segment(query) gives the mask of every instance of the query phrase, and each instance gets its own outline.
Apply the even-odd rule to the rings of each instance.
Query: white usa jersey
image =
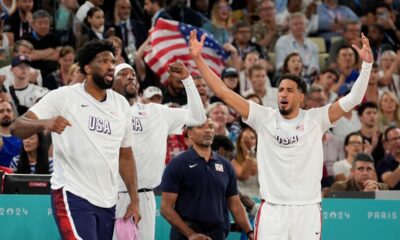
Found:
[[[323,161],[323,148],[322,137],[325,131],[332,126],[329,119],[328,112],[330,105],[325,106],[321,108],[311,109],[306,111],[301,109],[299,114],[295,119],[287,120],[283,119],[278,110],[261,106],[249,101],[250,107],[248,119],[244,121],[250,126],[255,129],[258,135],[257,156],[260,191],[261,198],[268,202],[275,204],[292,205],[303,205],[316,203],[321,201],[321,186],[320,182],[322,177]]]
[[[129,103],[121,95],[111,90],[107,90],[107,96],[105,101],[99,102],[84,90],[84,84],[77,84],[72,86],[63,87],[50,92],[39,102],[30,109],[40,119],[48,119],[60,115],[72,123],[60,134],[52,133],[54,149],[54,170],[51,180],[52,189],[58,189],[62,187],[71,192],[87,200],[94,205],[105,208],[113,207],[117,201],[119,166],[119,149],[132,146],[132,131],[130,121]]]
[[[181,134],[183,126],[187,122],[189,111],[184,109],[174,108],[169,108],[163,105],[151,103],[148,104],[136,103],[131,107],[131,124],[133,131],[133,141],[132,148],[137,168],[138,184],[138,188],[156,188],[160,183],[165,164],[164,163],[166,154],[167,142],[167,138],[169,134]],[[120,186],[120,191],[126,191],[125,185],[121,181]]]

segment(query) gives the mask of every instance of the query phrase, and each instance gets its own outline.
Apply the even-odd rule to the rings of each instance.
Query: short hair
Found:
[[[385,28],[384,27],[380,25],[375,23],[375,24],[370,25],[368,29],[369,32],[371,28],[376,28],[382,36],[385,32]],[[383,36],[382,37],[383,39]]]
[[[257,98],[259,101],[261,106],[262,104],[263,106],[262,99],[259,95],[258,95],[255,93],[251,93],[247,95],[246,94],[245,99],[249,100],[251,98]]]
[[[278,78],[277,83],[278,89],[280,84],[283,80],[290,80],[296,83],[297,85],[297,87],[302,93],[307,94],[307,86],[304,80],[300,77],[296,75],[288,73],[284,73],[286,74],[283,74]]]
[[[211,149],[214,151],[218,151],[221,147],[226,151],[234,151],[235,149],[235,148],[232,142],[228,137],[220,135],[215,135],[214,138],[213,142],[211,146]]]
[[[358,114],[358,116],[361,116],[367,108],[372,108],[378,110],[378,107],[376,103],[368,101],[369,102],[365,102],[360,105],[359,106],[357,110]]]
[[[61,58],[65,56],[70,53],[76,54],[75,53],[75,51],[73,47],[69,46],[64,46],[60,49],[59,56]]]
[[[51,21],[52,18],[50,14],[45,10],[41,10],[43,9],[35,11],[32,15],[32,19],[35,20],[41,18],[47,18]]]
[[[150,2],[154,4],[155,3],[157,3],[162,9],[164,7],[165,3],[165,1],[163,0],[150,0]]]
[[[289,73],[288,65],[291,58],[295,56],[296,56],[300,57],[300,59],[302,63],[303,66],[303,62],[302,59],[299,53],[297,52],[293,52],[291,53],[285,57],[282,69],[282,73]]]
[[[229,109],[223,102],[217,101],[218,102],[211,103],[207,109],[206,112],[209,116],[218,106],[221,106],[219,105],[225,106],[225,107],[228,111],[229,114]]]
[[[308,97],[312,94],[318,92],[316,93],[324,92],[324,87],[322,85],[316,84],[312,84],[308,90],[306,96]]]
[[[14,43],[13,52],[15,54],[16,54],[20,51],[19,50],[22,46],[27,48],[31,50],[31,51],[34,50],[34,47],[31,42],[30,42],[26,40],[21,40],[23,39],[19,40]]]
[[[253,72],[256,71],[262,70],[266,72],[266,70],[262,65],[258,64],[254,64],[254,65],[250,67],[249,72],[249,76],[252,76]]]
[[[373,7],[372,11],[375,15],[377,13],[377,9],[380,8],[385,8],[390,12],[392,10],[391,6],[387,4],[383,1],[378,1],[378,3],[377,1]]]
[[[347,31],[348,30],[348,26],[351,25],[360,25],[361,27],[361,23],[358,21],[353,20],[349,20],[344,22],[346,23],[343,25],[344,29],[344,31]]]
[[[353,160],[352,164],[352,168],[354,171],[356,164],[356,162],[363,162],[372,163],[370,164],[374,165],[374,160],[373,156],[367,153],[359,153],[357,154],[356,154]]]
[[[304,13],[300,12],[297,12],[290,14],[288,18],[288,22],[290,26],[292,20],[295,18],[302,17],[305,22],[306,18],[306,17]]]
[[[325,73],[330,73],[334,75],[335,75],[336,78],[339,79],[339,73],[333,68],[331,68],[327,67],[329,68],[324,68],[320,73],[320,75],[327,74]]]
[[[251,24],[249,22],[241,20],[242,21],[238,21],[233,27],[232,30],[233,34],[235,34],[240,30],[238,29],[243,28],[245,27],[250,28],[251,31]]]
[[[348,134],[347,134],[344,141],[344,146],[350,145],[349,144],[350,138],[353,136],[358,136],[363,139],[362,135],[358,132],[352,132]]]
[[[388,126],[384,132],[384,137],[385,139],[383,140],[387,141],[388,139],[388,133],[393,130],[398,129],[400,128],[394,125],[390,125],[389,128]]]
[[[193,75],[193,80],[203,79],[204,78],[200,75],[195,75],[194,77]]]
[[[80,67],[81,73],[86,74],[84,67],[95,59],[98,53],[106,51],[108,51],[115,55],[115,49],[113,45],[109,42],[105,40],[92,40],[88,42],[81,48],[78,50],[76,58],[78,63]]]

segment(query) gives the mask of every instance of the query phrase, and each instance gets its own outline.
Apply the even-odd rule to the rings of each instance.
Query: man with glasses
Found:
[[[376,174],[374,165],[374,161],[373,157],[369,154],[365,153],[358,153],[355,157],[352,163],[351,173],[351,177],[346,180],[336,182],[331,186],[330,190],[331,192],[350,191],[361,191],[368,192],[382,190],[388,190],[388,186],[384,183],[380,183],[376,181]]]
[[[383,182],[389,185],[390,190],[400,190],[400,127],[392,126],[387,129],[384,134],[387,144],[387,148],[389,153],[380,163],[378,167],[378,173]]]

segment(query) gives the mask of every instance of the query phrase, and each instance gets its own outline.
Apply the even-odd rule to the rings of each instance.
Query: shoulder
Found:
[[[347,180],[343,181],[338,181],[332,184],[331,189],[331,191],[344,191],[346,190],[349,183],[347,182],[350,180]]]

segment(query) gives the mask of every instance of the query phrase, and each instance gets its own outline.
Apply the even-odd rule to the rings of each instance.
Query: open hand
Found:
[[[371,49],[368,38],[362,33],[361,32],[361,36],[362,48],[360,49],[357,45],[353,44],[352,46],[358,53],[358,54],[362,60],[368,63],[372,63],[373,61],[373,57]]]
[[[203,47],[205,39],[205,34],[202,35],[200,42],[198,41],[197,36],[197,32],[196,30],[192,30],[190,33],[189,47],[189,51],[192,57],[195,58],[201,56],[202,47]]]
[[[168,72],[171,76],[173,78],[181,80],[185,79],[189,76],[189,72],[185,65],[181,62],[177,62],[170,64],[168,67]]]

